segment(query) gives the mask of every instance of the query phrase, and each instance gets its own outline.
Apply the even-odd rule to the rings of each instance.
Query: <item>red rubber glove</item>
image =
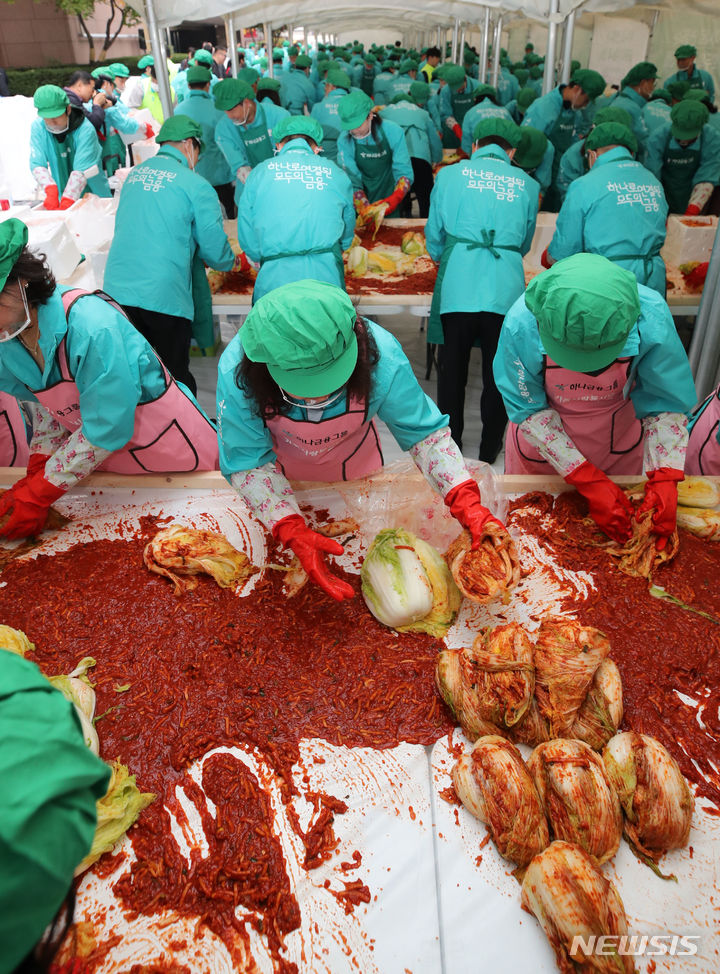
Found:
[[[63,196],[59,204],[59,209],[64,210],[68,209],[73,206],[76,200],[69,197]]]
[[[247,272],[251,270],[251,265],[245,253],[241,252],[240,254],[235,256],[233,267],[233,271]]]
[[[655,547],[662,551],[666,545],[668,537],[672,534],[676,527],[676,521],[678,497],[677,492],[677,483],[684,479],[684,472],[673,468],[664,467],[648,472],[644,498],[637,511],[638,515],[653,509],[653,529],[659,537]]]
[[[45,465],[50,456],[39,453],[32,453],[29,458],[26,471],[26,475],[15,482],[9,489],[4,492],[0,498],[0,517],[8,513],[13,504],[14,495],[21,486],[25,485],[30,478],[36,475],[38,471],[44,472]]]
[[[683,275],[686,284],[690,289],[699,291],[704,287],[709,267],[709,262],[705,261],[700,263],[688,273]]]
[[[145,139],[150,139],[154,138],[155,133],[153,128],[150,123],[145,123]]]
[[[322,556],[323,553],[339,555],[345,551],[339,543],[312,530],[304,521],[300,515],[289,515],[278,522],[272,530],[273,536],[282,543],[284,547],[290,547],[311,579],[330,596],[337,601],[353,598],[356,593],[349,584],[333,575],[328,569]]]
[[[35,477],[39,471],[43,476],[47,461],[50,459],[50,455],[38,452],[30,454],[27,466],[27,478]]]
[[[472,550],[478,549],[483,539],[487,535],[486,526],[493,523],[505,531],[505,526],[493,516],[489,509],[482,504],[480,490],[476,481],[470,479],[454,487],[445,497],[445,502],[451,513],[462,526],[469,531],[472,538]]]
[[[33,476],[26,479],[24,483],[15,486],[10,507],[10,515],[7,521],[0,529],[0,536],[13,540],[35,536],[44,529],[49,509],[54,502],[66,492],[66,488],[58,488],[46,480],[42,472],[38,472]]]
[[[634,510],[629,500],[620,488],[611,481],[604,473],[587,460],[563,479],[570,484],[588,501],[590,516],[603,531],[615,541],[622,542],[628,540],[632,533],[631,520]]]
[[[549,247],[546,247],[541,256],[541,266],[549,270],[553,265],[554,262],[551,259],[549,255]]]
[[[404,181],[403,184],[396,187],[392,194],[386,198],[379,200],[373,205],[377,205],[385,203],[388,207],[387,214],[392,213],[402,201],[407,194],[409,187]]]
[[[689,216],[698,216],[701,212],[701,208],[694,204],[689,204],[686,210],[684,215]]]
[[[49,210],[55,210],[59,209],[59,193],[57,185],[53,183],[48,185],[44,188],[45,198],[43,205],[44,209]]]

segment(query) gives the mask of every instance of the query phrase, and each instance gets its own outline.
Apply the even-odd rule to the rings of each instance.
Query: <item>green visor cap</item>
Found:
[[[237,79],[251,85],[255,84],[260,78],[260,73],[253,68],[247,67],[239,70],[237,74]]]
[[[520,128],[512,121],[505,118],[495,117],[491,117],[481,120],[475,127],[473,133],[473,140],[476,142],[486,138],[495,137],[503,139],[515,148],[520,144],[521,134]]]
[[[193,59],[195,64],[203,65],[208,67],[212,66],[213,62],[212,54],[208,51],[204,49],[196,51]]]
[[[279,92],[281,88],[281,84],[279,80],[274,78],[261,78],[257,82],[257,91],[268,90],[276,92]]]
[[[128,67],[122,63],[116,62],[108,65],[108,70],[114,78],[117,77],[128,78],[130,74]]]
[[[298,56],[300,52],[297,45],[288,46],[288,56]]]
[[[575,73],[581,69],[581,65],[580,61],[576,60],[571,60],[571,74]]]
[[[34,663],[2,648],[0,652],[0,732],[3,745],[0,751],[0,771],[3,783],[3,813],[0,819],[0,902],[3,936],[2,952],[3,970],[14,970],[40,938],[70,890],[75,869],[90,849],[97,823],[96,803],[105,794],[112,770],[87,748],[74,706],[50,684]]]
[[[53,85],[43,85],[36,90],[33,97],[34,104],[39,116],[44,119],[51,118],[55,118],[64,113],[69,103],[68,95],[60,87]]]
[[[368,95],[361,91],[353,91],[341,98],[338,103],[338,115],[342,129],[348,131],[358,128],[365,122],[374,105],[373,101]]]
[[[481,101],[486,98],[488,98],[496,102],[497,100],[497,90],[493,86],[486,84],[478,84],[473,90],[472,94],[476,103]]]
[[[340,88],[349,91],[352,86],[351,80],[348,74],[344,71],[336,69],[333,69],[328,71],[325,79],[327,83],[336,88]]]
[[[415,60],[407,59],[401,63],[401,64],[397,72],[401,75],[407,74],[411,71],[418,69],[418,64]]]
[[[691,90],[688,82],[680,81],[678,82],[671,82],[667,84],[667,89],[671,96],[671,100],[679,101],[683,99],[687,91]]]
[[[291,136],[296,135],[309,137],[319,146],[323,140],[323,127],[316,119],[309,116],[298,115],[284,117],[276,124],[272,131],[273,142],[278,143]]]
[[[0,224],[0,291],[4,288],[13,267],[27,243],[28,239],[28,228],[23,222],[16,218],[10,218]]]
[[[429,98],[431,91],[430,85],[422,81],[413,81],[410,86],[409,90],[410,96],[415,103],[421,106],[426,104]]]
[[[199,83],[206,84],[210,82],[212,78],[212,73],[208,68],[198,65],[194,65],[187,68],[186,79],[189,85]]]
[[[537,66],[532,66],[529,70],[531,80],[538,80],[543,77],[543,72],[541,68]]]
[[[363,57],[364,62],[372,65],[376,64],[377,60],[376,56],[371,53],[366,53]]]
[[[150,66],[154,66],[154,57],[151,55],[145,55],[139,59],[138,64],[138,69],[142,71],[146,68]]]
[[[650,97],[650,101],[659,100],[664,100],[669,106],[672,101],[672,96],[669,90],[665,88],[656,88],[653,92]]]
[[[599,72],[589,69],[581,69],[573,73],[570,84],[579,85],[591,101],[600,96],[604,92],[606,85],[605,79]]]
[[[525,46],[525,52],[529,52],[534,51],[534,45],[532,42],[528,42]]]
[[[709,92],[706,89],[703,88],[699,89],[689,89],[683,96],[683,101],[696,101],[709,106],[712,102],[711,101]]]
[[[95,68],[91,73],[90,71],[92,77],[97,80],[101,78],[107,79],[112,81],[113,77],[114,77],[111,72],[109,66],[102,66]]]
[[[605,147],[619,145],[626,147],[633,154],[637,152],[638,145],[637,140],[630,128],[618,122],[611,121],[595,125],[587,137],[585,143],[586,150],[595,150]]]
[[[224,111],[228,111],[245,100],[255,100],[256,95],[251,85],[244,81],[234,78],[230,78],[221,81],[215,86],[212,92],[215,102],[217,108]]]
[[[686,44],[687,45],[682,45],[677,48],[674,53],[674,57],[678,59],[684,59],[697,56],[697,50],[695,46]]]
[[[522,126],[520,130],[521,138],[514,159],[514,163],[524,170],[529,171],[535,170],[542,160],[546,151],[548,143],[547,137],[542,131],[530,126]]]
[[[465,83],[467,79],[467,75],[463,66],[455,64],[448,64],[443,71],[442,78],[447,84],[450,89],[453,93],[457,92]]]
[[[672,107],[670,115],[672,136],[678,141],[694,141],[700,134],[709,117],[708,108],[701,102],[684,99]]]
[[[516,104],[523,112],[527,111],[527,108],[539,97],[537,92],[534,88],[524,87],[518,91],[516,98]]]
[[[594,116],[592,123],[595,126],[611,122],[615,122],[630,128],[632,127],[632,120],[630,114],[624,109],[610,105],[599,110]]]
[[[640,314],[640,303],[636,278],[633,274],[600,255],[582,253],[560,260],[549,270],[535,277],[526,288],[525,303],[537,320],[542,344],[551,359],[562,367],[572,371],[589,372],[607,367],[620,356],[631,331]]]
[[[514,71],[515,76],[517,79],[521,87],[525,86],[529,77],[529,70],[524,68],[519,68]]]
[[[312,67],[312,62],[311,58],[306,55],[302,54],[296,58],[295,67],[299,69],[304,69]]]
[[[318,397],[327,395],[341,388],[352,375],[358,356],[357,340],[354,331],[356,312],[349,295],[337,286],[322,282],[305,280],[278,287],[264,296],[254,305],[243,326],[241,336],[244,352],[251,361],[265,363],[273,380],[290,395],[301,397]]]
[[[650,62],[640,62],[632,67],[620,84],[622,87],[629,86],[631,87],[637,85],[645,80],[657,79],[658,75],[656,66]]]
[[[181,141],[192,138],[199,142],[202,150],[204,146],[202,135],[202,126],[188,116],[182,115],[174,115],[164,121],[156,137],[156,141],[160,144],[167,142],[174,142]]]

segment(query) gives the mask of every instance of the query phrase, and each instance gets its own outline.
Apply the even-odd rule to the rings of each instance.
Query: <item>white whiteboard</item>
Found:
[[[633,65],[646,59],[650,34],[650,27],[641,21],[625,18],[594,15],[594,24],[590,52],[589,67],[602,75],[608,84],[618,84]]]

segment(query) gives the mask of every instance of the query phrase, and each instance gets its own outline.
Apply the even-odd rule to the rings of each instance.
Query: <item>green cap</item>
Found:
[[[525,171],[529,172],[537,168],[544,156],[548,143],[548,138],[542,131],[530,126],[521,126],[520,131],[521,137],[513,162]]]
[[[581,65],[580,61],[576,60],[571,60],[571,75],[575,73],[581,69]]]
[[[697,53],[696,47],[692,45],[686,44],[678,47],[674,53],[674,57],[678,59],[684,59],[692,57],[696,57]]]
[[[486,84],[478,84],[473,90],[472,94],[476,103],[480,103],[483,99],[488,98],[497,104],[497,90],[493,86]]]
[[[272,58],[274,62],[281,61],[284,59],[284,52],[282,47],[274,47],[272,50]]]
[[[268,58],[266,57],[261,57],[257,63],[262,70],[264,70],[268,68]]]
[[[246,99],[255,100],[256,95],[251,85],[244,81],[234,78],[229,78],[218,82],[212,91],[216,106],[219,110],[228,111]]]
[[[712,103],[709,92],[703,88],[698,89],[689,89],[683,96],[682,100],[691,101],[697,101],[709,106]]]
[[[410,102],[410,97],[409,92],[399,92],[390,99],[389,103],[390,105],[397,104],[401,102]]]
[[[407,59],[401,63],[398,72],[400,75],[407,74],[411,71],[418,69],[418,64],[415,60]]]
[[[520,129],[514,122],[506,118],[498,117],[489,117],[478,122],[473,131],[473,141],[476,142],[482,139],[492,137],[500,138],[508,142],[511,146],[516,148],[520,143],[521,134]]]
[[[596,126],[606,123],[615,122],[632,129],[632,119],[630,115],[626,110],[613,105],[609,105],[597,111],[592,120],[592,124]]]
[[[640,62],[634,65],[621,81],[621,87],[632,87],[638,85],[644,80],[657,79],[658,75],[656,66],[650,62]]]
[[[195,64],[211,67],[213,63],[212,53],[204,49],[199,49],[195,54],[193,59]]]
[[[349,91],[352,86],[352,83],[348,73],[340,69],[332,69],[327,72],[325,81],[336,88],[340,88]]]
[[[321,124],[314,118],[310,116],[299,115],[284,117],[276,124],[272,131],[273,142],[278,143],[292,135],[302,135],[310,138],[320,145],[323,140],[323,129]]]
[[[613,145],[621,145],[630,150],[633,154],[637,152],[638,145],[636,137],[628,126],[615,121],[608,121],[595,125],[585,140],[585,149],[594,150]]]
[[[302,54],[296,58],[295,65],[295,69],[304,69],[312,67],[312,62],[311,58],[306,55]]]
[[[358,128],[365,122],[374,105],[373,101],[368,95],[361,91],[353,91],[341,98],[338,103],[338,115],[342,129],[348,131]]]
[[[377,59],[375,55],[371,53],[366,53],[363,57],[364,62],[373,65],[377,63]]]
[[[0,772],[3,783],[3,810],[0,819],[0,897],[3,970],[13,970],[38,941],[70,890],[75,869],[90,849],[97,824],[96,802],[105,795],[112,769],[88,749],[74,706],[46,679],[34,663],[6,650],[0,650]]]
[[[678,141],[694,141],[700,134],[709,117],[708,108],[701,102],[684,99],[672,107],[670,115],[672,136]]]
[[[250,361],[266,363],[271,376],[280,387],[291,395],[299,397],[314,397],[327,395],[341,388],[351,376],[357,362],[358,348],[354,328],[356,311],[347,293],[337,286],[318,281],[304,280],[276,288],[259,299],[250,312],[241,331],[241,341],[245,353]]]
[[[300,52],[298,46],[293,44],[293,45],[288,47],[288,56],[298,56]]]
[[[258,92],[265,90],[277,92],[281,89],[281,83],[278,79],[266,77],[260,77],[257,83],[257,88]]]
[[[430,85],[423,81],[416,80],[411,83],[409,93],[412,100],[419,106],[424,106],[428,101],[431,91]]]
[[[604,368],[618,358],[640,313],[640,302],[635,275],[599,254],[580,253],[559,261],[528,284],[525,295],[526,306],[537,319],[541,342],[549,356],[560,366],[571,371],[589,372]]]
[[[684,81],[680,81],[676,82],[671,82],[667,84],[667,89],[671,96],[671,101],[679,101],[683,99],[687,91],[691,90],[688,82]]]
[[[119,62],[111,63],[108,68],[113,77],[119,77],[128,78],[130,74],[129,68],[126,65]]]
[[[91,73],[91,76],[97,80],[101,78],[112,80],[113,76],[110,71],[109,65],[96,67]]]
[[[212,73],[208,68],[198,65],[193,65],[187,68],[186,79],[188,84],[194,84],[198,83],[206,84],[210,82],[212,78]]]
[[[538,80],[543,77],[543,73],[542,69],[538,66],[532,66],[529,70],[531,80]]]
[[[188,116],[182,115],[173,115],[164,121],[156,137],[157,143],[180,141],[191,138],[198,140],[201,146],[201,152],[204,147],[202,128],[200,124]]]
[[[64,113],[69,103],[68,97],[63,89],[55,85],[43,85],[36,89],[33,98],[34,104],[39,116],[44,119],[55,118]]]
[[[591,101],[603,94],[606,86],[605,80],[599,72],[589,69],[580,69],[572,75],[570,83],[579,85]]]
[[[524,49],[527,53],[527,51],[534,51],[534,44],[531,42],[527,42]]]
[[[445,68],[443,72],[443,79],[453,93],[458,92],[461,87],[465,84],[467,77],[464,67],[456,64],[450,63]]]
[[[650,101],[657,100],[661,100],[665,101],[669,106],[672,101],[672,97],[670,91],[663,87],[654,89],[654,90],[650,97]]]
[[[10,218],[0,224],[0,290],[2,290],[14,265],[28,241],[28,228],[22,221],[16,218]]]
[[[516,97],[516,103],[523,113],[525,113],[530,105],[537,99],[538,95],[537,91],[533,88],[529,87],[522,87],[519,91]]]
[[[150,66],[154,66],[154,57],[151,55],[145,55],[139,59],[138,64],[138,69],[142,71],[146,68]]]
[[[525,68],[517,68],[514,73],[521,87],[525,86],[529,77],[529,70]]]
[[[236,77],[240,80],[250,85],[253,85],[260,80],[260,73],[253,68],[247,67],[239,70]]]

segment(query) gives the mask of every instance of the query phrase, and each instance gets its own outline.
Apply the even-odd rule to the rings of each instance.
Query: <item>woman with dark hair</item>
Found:
[[[27,475],[0,498],[0,515],[10,515],[0,528],[0,536],[15,538],[33,536],[43,530],[51,504],[97,468],[122,473],[184,472],[217,468],[217,441],[214,428],[185,386],[175,382],[144,337],[133,326],[120,307],[106,295],[57,286],[46,264],[27,249],[28,230],[20,220],[10,219],[0,225],[0,390],[23,402],[32,415],[33,429]]]
[[[414,175],[403,129],[393,122],[381,120],[373,111],[374,104],[371,98],[363,92],[355,90],[341,98],[337,105],[339,123],[342,130],[337,141],[337,161],[348,174],[352,184],[355,207],[361,214],[369,205],[386,205],[388,215],[395,210],[410,190]]]
[[[446,418],[422,390],[398,341],[376,323],[358,317],[349,296],[341,289],[328,283],[306,280],[275,288],[256,303],[242,328],[221,356],[218,369],[217,406],[221,470],[252,512],[283,546],[291,548],[312,580],[337,601],[354,596],[353,588],[329,572],[321,554],[343,554],[340,544],[310,529],[304,522],[287,478],[324,482],[356,479],[378,471],[384,463],[374,417],[385,422],[403,450],[409,451],[419,469],[448,506],[453,516],[471,533],[475,548],[485,536],[504,537],[505,529],[482,504],[480,492],[450,434]]]

